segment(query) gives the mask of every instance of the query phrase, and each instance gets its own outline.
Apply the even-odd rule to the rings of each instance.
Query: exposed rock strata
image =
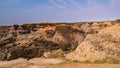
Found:
[[[120,58],[120,24],[116,24],[118,25],[114,25],[114,26],[103,29],[97,34],[89,35],[86,37],[85,41],[84,41],[80,44],[79,45],[76,49],[76,50],[72,52],[67,55],[66,54],[66,59],[74,61],[89,61],[94,62],[98,61],[113,62],[119,62]]]
[[[48,52],[56,50],[61,49],[66,53],[67,53],[75,49],[78,45],[79,44],[84,41],[85,38],[89,36],[86,35],[90,35],[98,33],[98,31],[104,28],[109,27],[115,24],[117,24],[117,22],[113,21],[109,21],[111,22],[87,22],[69,23],[49,23],[31,24],[16,25],[10,26],[0,26],[0,60],[10,60],[22,57],[23,58],[25,58],[30,59],[35,57],[39,57],[43,56],[44,52]]]

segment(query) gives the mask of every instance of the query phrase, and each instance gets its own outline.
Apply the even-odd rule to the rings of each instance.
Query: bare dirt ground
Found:
[[[62,59],[48,58],[35,58],[28,60],[22,58],[18,58],[20,59],[17,59],[9,61],[0,61],[0,68],[45,68],[49,66],[47,65],[51,65],[58,64],[64,62],[64,60]]]
[[[50,58],[49,59],[45,58],[34,58],[30,60],[28,60],[20,58],[20,59],[13,60],[9,61],[1,61],[0,64],[0,68],[120,68],[120,64],[106,64],[108,63],[102,64],[96,64],[88,63],[90,64],[86,63],[74,62],[67,62],[62,59],[58,59]]]
[[[70,62],[72,63],[66,63],[54,65],[50,65],[47,67],[45,68],[120,68],[120,64],[93,64],[79,63],[75,62],[77,63]]]

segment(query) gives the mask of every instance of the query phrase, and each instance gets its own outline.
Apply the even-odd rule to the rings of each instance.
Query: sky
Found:
[[[0,25],[11,25],[16,24],[31,23],[48,22],[72,22],[89,21],[113,20],[118,19],[120,18],[120,0],[0,0]]]

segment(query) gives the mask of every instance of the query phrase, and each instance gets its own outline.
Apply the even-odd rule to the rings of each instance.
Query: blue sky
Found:
[[[26,23],[43,22],[70,22],[87,21],[95,21],[106,20],[110,20],[119,19],[120,17],[120,0],[0,0],[0,25],[4,25],[21,24]]]

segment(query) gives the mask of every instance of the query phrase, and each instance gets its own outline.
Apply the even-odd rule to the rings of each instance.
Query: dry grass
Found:
[[[106,64],[101,64],[91,63],[93,64],[89,63],[85,63],[75,62],[66,62],[62,63],[54,65],[50,65],[46,68],[110,68],[108,67],[115,68],[119,68],[120,66],[120,64],[110,64],[104,63]]]
[[[61,59],[54,59],[50,58],[52,59],[40,58],[36,58],[32,59],[28,61],[24,59],[18,59],[9,61],[1,62],[0,63],[0,68],[110,68],[108,67],[115,68],[119,68],[120,66],[120,64],[115,64],[103,63],[99,63],[102,62],[98,60],[98,61],[95,62],[97,63],[92,63],[89,61],[88,60],[83,62],[71,61],[64,61]],[[110,59],[109,59],[109,61],[114,61]]]

